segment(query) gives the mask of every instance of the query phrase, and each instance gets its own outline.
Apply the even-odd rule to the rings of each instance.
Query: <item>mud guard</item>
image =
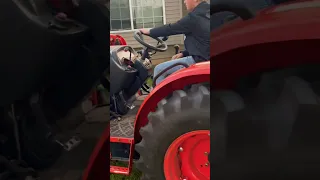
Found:
[[[119,35],[110,34],[110,46],[117,45],[127,45],[127,43],[123,37]]]
[[[105,180],[110,178],[110,170],[109,172],[110,166],[110,159],[109,155],[110,147],[110,127],[109,122],[105,129],[98,142],[96,145],[94,150],[90,157],[87,168],[86,168],[82,178],[82,180]]]
[[[140,107],[136,116],[134,127],[134,136],[135,142],[140,142],[141,138],[139,131],[141,127],[145,126],[148,122],[148,114],[156,108],[158,102],[159,102],[166,97],[171,93],[176,90],[183,89],[185,86],[205,82],[210,82],[210,61],[198,63],[189,67],[190,68],[182,69],[173,74],[169,76],[163,81],[158,85],[153,90],[144,101]]]
[[[215,80],[212,86],[216,89],[231,89],[237,87],[236,83],[240,78],[254,75],[257,73],[277,70],[290,67],[296,67],[308,64],[310,65],[319,64],[320,60],[317,56],[320,43],[320,37],[319,33],[320,27],[320,20],[314,17],[319,14],[319,5],[314,1],[306,0],[308,1],[289,3],[267,8],[259,12],[256,17],[250,20],[234,22],[211,32],[211,48],[210,53],[211,59],[215,59],[214,63],[212,76]],[[313,8],[307,8],[312,5],[316,6]],[[239,57],[246,57],[240,60]],[[312,25],[311,29],[307,28]]]

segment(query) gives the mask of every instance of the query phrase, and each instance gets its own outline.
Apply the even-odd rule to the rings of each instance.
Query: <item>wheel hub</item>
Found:
[[[210,131],[206,130],[200,130],[196,131],[193,131],[182,135],[172,142],[166,153],[164,161],[164,170],[165,176],[167,180],[201,180],[210,179],[210,163],[209,159],[210,151]]]

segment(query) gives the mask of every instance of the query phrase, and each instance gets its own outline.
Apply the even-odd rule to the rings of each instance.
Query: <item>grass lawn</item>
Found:
[[[133,167],[132,171],[130,176],[126,176],[113,174],[110,175],[110,180],[140,180],[141,172],[137,170],[137,169]],[[111,162],[111,165],[122,166],[126,166],[126,164],[122,162]]]

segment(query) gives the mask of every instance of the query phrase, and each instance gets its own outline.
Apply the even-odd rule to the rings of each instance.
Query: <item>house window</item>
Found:
[[[111,19],[110,23],[111,31],[121,31],[138,29],[145,28],[151,28],[160,26],[164,24],[164,9],[163,5],[165,0],[111,0],[110,5],[110,13]]]

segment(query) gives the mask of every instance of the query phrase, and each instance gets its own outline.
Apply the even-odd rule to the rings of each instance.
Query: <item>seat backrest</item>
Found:
[[[1,25],[0,32],[0,38],[3,45],[0,50],[1,54],[0,73],[0,81],[1,85],[0,96],[0,106],[10,103],[15,100],[20,99],[40,88],[51,80],[68,65],[81,46],[85,37],[86,27],[81,24],[76,22],[72,25],[62,29],[51,25],[54,18],[46,3],[46,0],[0,0],[0,21]]]

